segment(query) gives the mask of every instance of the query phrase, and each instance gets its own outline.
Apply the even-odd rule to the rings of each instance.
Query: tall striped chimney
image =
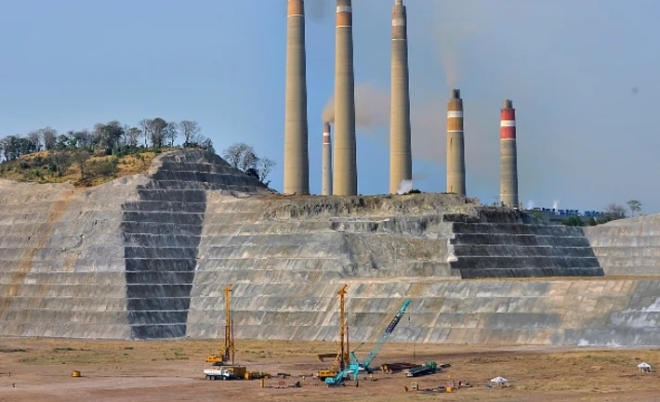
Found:
[[[517,148],[516,135],[515,110],[512,105],[512,101],[507,99],[503,101],[501,112],[500,131],[500,161],[501,165],[500,170],[500,201],[502,205],[511,208],[517,208],[519,203],[518,190]]]
[[[332,195],[332,190],[333,186],[332,179],[332,159],[331,138],[330,134],[331,130],[330,124],[326,122],[323,127],[323,137],[322,160],[322,195]]]
[[[357,195],[357,171],[355,125],[355,107],[354,84],[352,18],[351,0],[336,0],[336,38],[335,61],[335,107],[333,165],[333,195]]]
[[[304,0],[288,0],[287,23],[286,76],[285,93],[284,162],[284,171],[283,194],[309,194],[309,167],[308,144],[307,98],[306,75],[305,27],[304,14]]]
[[[447,114],[447,192],[462,195],[466,195],[466,174],[464,144],[463,119],[463,103],[458,89],[453,89],[448,103]]]
[[[406,9],[402,0],[395,0],[392,13],[392,44],[391,67],[391,106],[390,129],[390,193],[396,194],[402,181],[412,179],[411,129],[410,114],[409,80]]]

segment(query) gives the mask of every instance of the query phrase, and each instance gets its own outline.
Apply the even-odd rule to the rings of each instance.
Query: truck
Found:
[[[234,372],[225,368],[212,368],[210,369],[204,369],[204,373],[207,380],[230,380],[239,378],[234,374]]]

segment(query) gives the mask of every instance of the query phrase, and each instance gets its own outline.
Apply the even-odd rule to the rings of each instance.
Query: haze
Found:
[[[408,10],[415,186],[423,191],[445,191],[445,110],[450,87],[459,87],[465,104],[467,193],[489,204],[499,198],[499,109],[503,98],[512,98],[517,114],[521,203],[549,207],[557,200],[560,207],[584,210],[602,209],[610,202],[623,204],[630,199],[641,199],[645,213],[660,212],[660,189],[653,180],[660,167],[660,158],[653,157],[660,147],[655,110],[660,87],[656,38],[660,37],[660,29],[654,21],[660,5],[650,0],[554,0],[460,1],[404,0]],[[255,145],[259,153],[278,161],[270,186],[282,191],[286,0],[163,1],[2,0],[0,18],[0,83],[0,135],[20,134],[49,125],[63,132],[117,119],[128,124],[159,116],[167,120],[196,119],[219,151],[239,140]],[[354,0],[355,71],[361,123],[358,129],[358,181],[360,194],[386,193],[388,189],[388,144],[391,0]],[[333,88],[334,58],[334,0],[307,0],[307,60],[311,192],[321,193],[322,112]]]

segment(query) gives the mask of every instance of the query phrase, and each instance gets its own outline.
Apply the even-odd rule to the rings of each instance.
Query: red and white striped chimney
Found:
[[[501,111],[500,132],[500,160],[501,164],[500,171],[500,201],[502,205],[511,208],[517,208],[519,200],[518,193],[517,151],[516,136],[516,128],[515,109],[513,108],[511,100],[505,99],[503,103]]]

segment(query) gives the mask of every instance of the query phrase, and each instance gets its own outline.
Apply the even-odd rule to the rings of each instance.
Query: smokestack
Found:
[[[396,0],[392,13],[391,97],[390,138],[390,193],[396,194],[402,181],[412,179],[411,132],[410,113],[409,79],[408,58],[407,31],[406,24],[407,20],[405,7],[402,0]]]
[[[330,133],[331,129],[330,124],[326,122],[323,127],[323,138],[322,161],[322,195],[332,195],[332,190],[333,186],[332,179],[332,159],[331,140]]]
[[[304,6],[304,0],[288,0],[287,23],[286,77],[285,104],[284,173],[283,194],[309,194],[309,168],[308,145],[307,99]]]
[[[352,16],[351,0],[336,0],[336,38],[335,61],[335,113],[334,128],[335,132],[333,158],[334,156],[333,195],[357,195],[357,174],[355,124],[355,106],[353,54]]]
[[[452,89],[451,96],[448,103],[447,124],[447,192],[462,195],[466,195],[466,178],[463,125],[463,103],[458,89]]]
[[[507,207],[514,208],[519,205],[518,192],[517,151],[516,136],[515,110],[512,106],[512,101],[507,99],[503,101],[501,112],[500,133],[500,160],[501,164],[500,171],[500,203]]]

